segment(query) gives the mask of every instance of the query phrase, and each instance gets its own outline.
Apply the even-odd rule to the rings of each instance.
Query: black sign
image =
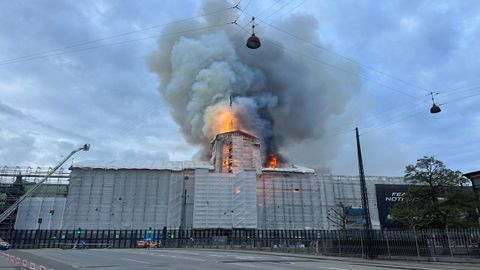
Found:
[[[401,224],[393,221],[390,215],[390,209],[394,207],[399,202],[403,201],[405,193],[409,187],[408,185],[400,185],[380,184],[376,185],[377,208],[378,206],[379,219],[381,227],[386,229],[397,228],[402,228]]]

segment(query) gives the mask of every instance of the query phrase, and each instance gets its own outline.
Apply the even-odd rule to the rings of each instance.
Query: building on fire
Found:
[[[268,167],[262,167],[261,142],[257,137],[240,130],[219,133],[211,142],[212,152],[211,162],[183,161],[93,161],[77,162],[72,165],[68,183],[63,184],[65,192],[54,191],[42,193],[26,199],[19,207],[14,224],[16,229],[118,229],[172,228],[185,227],[197,229],[214,228],[303,229],[324,229],[361,228],[363,221],[362,217],[360,183],[357,176],[348,176],[316,174],[314,170],[296,165],[276,164],[276,160],[270,160]],[[388,210],[382,210],[386,203],[401,199],[403,178],[368,176],[367,183],[371,219],[374,228],[380,228],[382,220],[388,220]],[[5,184],[7,177],[2,177],[2,185],[19,185],[12,182]],[[19,197],[22,189],[17,187],[14,193]],[[23,179],[28,182],[28,173]]]

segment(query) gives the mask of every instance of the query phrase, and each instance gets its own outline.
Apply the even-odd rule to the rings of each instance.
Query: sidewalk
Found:
[[[312,255],[293,253],[272,252],[264,251],[248,250],[226,249],[204,249],[206,250],[220,252],[224,251],[254,254],[270,255],[284,257],[289,257],[322,260],[329,260],[346,262],[357,263],[367,263],[370,265],[386,266],[390,264],[394,264],[401,266],[409,267],[409,269],[416,269],[423,270],[422,266],[429,267],[441,266],[444,269],[469,269],[476,270],[480,269],[480,259],[464,258],[441,257],[437,258],[413,257],[394,257],[390,258],[386,257],[381,257],[373,260],[361,258],[351,257],[330,256],[320,255]]]

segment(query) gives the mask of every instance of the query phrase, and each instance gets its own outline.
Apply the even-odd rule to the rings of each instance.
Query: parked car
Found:
[[[10,248],[10,244],[6,241],[0,238],[0,250],[8,250]]]
[[[137,242],[137,247],[140,248],[156,248],[158,247],[158,243],[155,241],[151,241],[141,240]]]

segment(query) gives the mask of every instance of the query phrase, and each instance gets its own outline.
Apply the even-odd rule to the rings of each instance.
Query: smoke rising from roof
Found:
[[[308,58],[289,53],[292,50],[331,63],[335,61],[305,42],[287,36],[281,40],[276,39],[276,33],[267,29],[257,34],[262,41],[262,47],[253,51],[244,46],[249,35],[235,25],[227,25],[221,28],[213,28],[208,31],[162,37],[159,41],[157,49],[149,56],[149,67],[159,78],[159,91],[168,104],[173,118],[179,125],[187,141],[192,144],[204,146],[203,157],[207,158],[209,151],[209,143],[214,136],[212,127],[219,110],[228,106],[230,94],[234,96],[233,112],[238,119],[237,125],[259,137],[263,142],[263,157],[272,154],[279,155],[281,147],[308,141],[321,142],[327,147],[332,147],[334,138],[328,139],[323,136],[328,128],[327,122],[332,116],[340,114],[344,111],[352,91],[359,89],[358,77],[345,73],[339,72]],[[319,38],[316,33],[317,23],[316,19],[308,15],[292,15],[274,24],[279,27],[297,35],[308,41],[319,43]],[[204,17],[202,21],[171,25],[163,30],[164,34],[232,22],[237,16],[235,8],[231,10]],[[229,2],[218,0],[203,1],[203,13],[231,6]],[[334,63],[344,69],[357,72],[357,66]],[[244,14],[245,21],[239,25],[248,25]],[[281,153],[288,157],[288,153]]]

